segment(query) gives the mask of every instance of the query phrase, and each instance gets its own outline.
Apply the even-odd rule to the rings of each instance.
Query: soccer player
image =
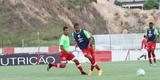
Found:
[[[93,36],[90,35],[92,34],[87,31],[82,29],[81,30],[78,23],[75,23],[74,26],[75,32],[72,33],[72,35],[74,39],[76,42],[76,46],[78,46],[82,51],[85,57],[88,58],[91,64],[91,67],[88,74],[89,76],[92,75],[92,74],[94,67],[98,70],[98,75],[101,76],[102,74],[102,69],[100,69],[99,65],[96,63],[94,53],[94,49],[92,45],[93,39],[94,41]]]
[[[147,47],[146,45],[147,41],[146,36],[145,34],[141,42],[141,50],[143,54],[138,58],[137,59],[139,60],[144,57],[145,61],[146,59]]]
[[[57,63],[48,64],[47,71],[48,69],[48,72],[51,67],[64,68],[65,68],[66,65],[68,60],[72,60],[74,62],[81,73],[82,75],[86,75],[88,74],[84,72],[82,67],[80,63],[76,58],[75,60],[75,56],[70,52],[69,53],[69,49],[70,43],[68,33],[69,35],[69,31],[68,27],[64,26],[66,27],[63,27],[63,34],[60,39],[60,45],[59,43],[60,47],[60,51],[61,49],[60,55],[61,59],[61,63],[55,64]]]
[[[154,52],[156,47],[156,41],[159,33],[158,33],[157,29],[154,28],[154,25],[151,21],[149,24],[149,29],[147,29],[147,31],[145,33],[147,37],[147,47],[149,62],[151,66],[152,64],[151,56],[153,56],[154,64],[156,64],[156,57]]]

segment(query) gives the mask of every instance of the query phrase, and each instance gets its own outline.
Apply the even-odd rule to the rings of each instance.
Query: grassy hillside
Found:
[[[81,20],[85,17],[82,16],[86,14],[84,14],[80,13],[83,11],[78,11],[78,15],[76,11],[81,9],[77,8],[76,7],[76,6],[80,6],[80,8],[84,8],[85,7],[95,0],[78,0],[80,1],[74,0],[49,0],[26,0],[28,1],[20,0],[1,0],[0,3],[0,37],[0,47],[21,47],[24,41],[24,46],[39,46],[37,45],[43,46],[58,45],[58,40],[62,32],[62,28],[64,25],[68,25],[71,29],[72,31],[71,25],[67,22],[77,21],[75,22],[83,21]],[[39,37],[39,42],[38,39],[38,35]],[[37,34],[39,31],[39,35]],[[66,15],[66,20],[65,18]]]
[[[122,8],[106,1],[107,0],[0,0],[0,47],[18,47],[22,46],[22,42],[24,42],[24,46],[35,46],[40,45],[44,46],[57,45],[58,39],[59,38],[61,33],[61,29],[64,25],[68,25],[71,29],[72,31],[73,25],[76,21],[77,22],[81,25],[81,27],[88,30],[92,33],[97,34],[104,34],[113,33],[111,34],[120,33],[124,33],[126,32],[131,33],[135,33],[144,32],[148,25],[148,22],[153,21],[154,21],[157,28],[160,28],[160,11],[158,10],[151,10],[147,11],[138,9],[131,10]],[[38,32],[40,33],[39,38],[39,42],[37,36],[38,38],[37,32]]]

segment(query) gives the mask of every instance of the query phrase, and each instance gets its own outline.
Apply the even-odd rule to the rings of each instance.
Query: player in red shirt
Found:
[[[145,61],[146,60],[147,48],[146,44],[147,42],[146,36],[145,34],[141,42],[141,50],[143,54],[138,58],[137,59],[139,60],[144,57]]]

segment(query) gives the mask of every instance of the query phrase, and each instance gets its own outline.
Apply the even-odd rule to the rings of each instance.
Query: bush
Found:
[[[147,10],[154,9],[158,9],[159,6],[158,1],[159,0],[146,0],[144,4],[144,9]]]
[[[117,0],[115,0],[114,4],[118,6],[122,6],[122,2],[121,2]]]

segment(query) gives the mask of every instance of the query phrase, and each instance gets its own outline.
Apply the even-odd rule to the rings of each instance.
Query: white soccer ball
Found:
[[[145,75],[145,71],[142,69],[138,69],[136,73],[137,76],[144,76]]]

